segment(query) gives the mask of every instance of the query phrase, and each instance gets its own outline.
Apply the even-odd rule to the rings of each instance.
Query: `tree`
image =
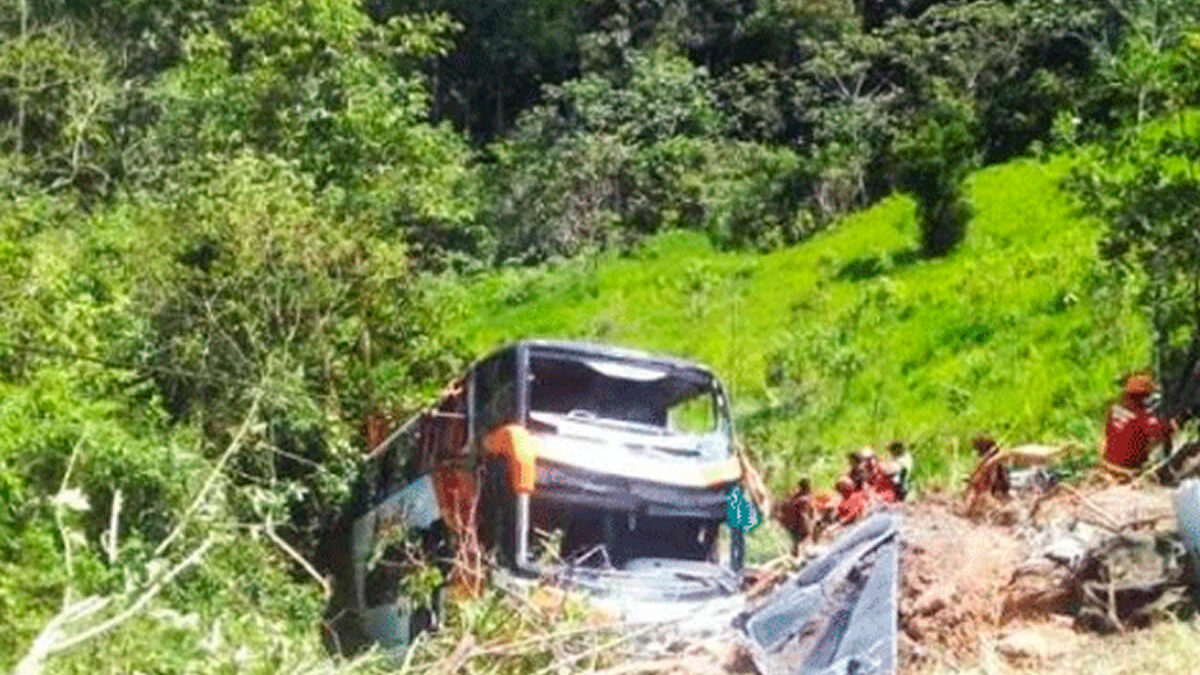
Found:
[[[628,78],[589,75],[546,90],[546,102],[523,115],[513,136],[490,146],[497,160],[491,183],[497,185],[488,219],[501,243],[503,256],[540,258],[548,255],[575,254],[587,247],[619,242],[636,233],[658,229],[671,197],[671,176],[678,167],[651,160],[650,147],[677,137],[710,137],[719,133],[721,120],[713,104],[707,73],[668,48],[637,55]]]
[[[14,23],[0,22],[0,150],[10,154],[16,174],[24,180],[56,190],[71,187],[100,192],[111,186],[114,154],[112,124],[118,96],[118,87],[105,54],[88,36],[72,25],[39,24],[31,15],[30,3],[23,1],[14,8],[10,6],[1,9],[16,12]]]
[[[1153,114],[1177,104],[1185,91],[1195,91],[1195,86],[1179,69],[1181,65],[1179,48],[1189,30],[1194,30],[1200,19],[1200,3],[1193,0],[1116,0],[1109,5],[1125,29],[1119,36],[1108,36],[1092,44],[1100,65],[1099,74],[1100,81],[1111,104],[1132,109],[1131,116],[1135,124],[1141,125]]]
[[[1107,227],[1100,254],[1135,281],[1154,333],[1154,356],[1161,381],[1177,382],[1189,360],[1195,361],[1200,342],[1200,227],[1200,180],[1197,176],[1197,162],[1200,158],[1200,140],[1189,121],[1186,106],[1194,96],[1196,74],[1200,72],[1199,3],[1182,0],[1164,0],[1148,3],[1114,3],[1114,8],[1129,26],[1123,41],[1113,49],[1099,44],[1097,50],[1110,56],[1100,74],[1115,93],[1133,104],[1132,122],[1140,126],[1151,112],[1166,112],[1174,118],[1161,139],[1114,143],[1112,161],[1076,170],[1069,181],[1087,211],[1104,219]]]
[[[261,400],[261,417],[267,425],[263,446],[269,451],[246,457],[239,470],[251,481],[271,483],[275,522],[293,521],[307,535],[347,488],[357,451],[352,448],[357,423],[371,410],[411,410],[433,387],[444,383],[459,363],[459,349],[433,331],[446,308],[423,301],[402,241],[390,235],[388,226],[342,210],[338,202],[315,189],[311,179],[284,160],[244,153],[227,160],[201,163],[194,182],[144,225],[161,232],[163,253],[171,263],[141,284],[139,301],[147,327],[139,367],[155,381],[170,414],[220,436],[253,400]]]
[[[196,158],[212,153],[230,155],[245,149],[294,161],[299,169],[313,178],[315,189],[339,193],[343,208],[371,216],[425,247],[420,260],[436,267],[440,244],[451,240],[469,251],[478,245],[472,226],[478,206],[471,149],[448,125],[429,122],[429,96],[419,68],[422,61],[445,52],[453,25],[446,15],[394,16],[384,25],[375,24],[353,0],[254,0],[226,29],[207,27],[188,40],[182,63],[164,73],[150,92],[161,114],[143,150],[150,155],[143,164],[156,172],[142,178],[151,184],[174,180],[186,184],[194,179],[185,175]],[[166,163],[166,175],[156,168]]]
[[[848,32],[836,40],[824,40],[814,43],[812,57],[800,67],[800,72],[809,84],[808,89],[811,103],[803,114],[811,129],[811,142],[819,173],[813,189],[813,202],[819,218],[826,221],[864,203],[878,192],[878,164],[898,123],[894,112],[899,96],[899,88],[891,78],[881,73],[877,65],[889,47],[885,42],[872,36]],[[871,181],[877,184],[873,191]]]
[[[1141,301],[1149,316],[1154,335],[1155,359],[1161,380],[1171,384],[1178,380],[1192,342],[1200,339],[1200,226],[1200,180],[1195,173],[1194,163],[1200,155],[1200,141],[1192,137],[1184,142],[1188,150],[1183,171],[1177,161],[1174,168],[1167,168],[1166,152],[1156,151],[1153,158],[1147,152],[1133,176],[1099,168],[1077,172],[1072,182],[1087,211],[1103,218],[1108,228],[1100,248],[1101,255],[1140,282]]]
[[[922,246],[926,254],[933,256],[946,255],[963,238],[973,210],[962,194],[962,182],[975,163],[976,143],[974,128],[974,114],[968,102],[954,98],[940,86],[939,99],[932,109],[922,115],[914,129],[897,137],[893,151],[897,160],[897,181],[902,189],[912,195],[917,202],[917,212],[921,228]]]
[[[538,103],[543,86],[559,84],[579,74],[580,40],[586,18],[597,11],[590,4],[571,0],[534,0],[522,2],[507,0],[374,0],[366,3],[376,20],[386,21],[395,16],[419,13],[447,14],[462,28],[458,41],[427,66],[433,85],[433,117],[450,121],[480,142],[486,142],[508,131],[520,113]]]

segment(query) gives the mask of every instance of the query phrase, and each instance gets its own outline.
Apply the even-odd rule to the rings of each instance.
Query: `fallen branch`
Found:
[[[43,629],[34,640],[29,650],[18,664],[13,675],[39,675],[48,656],[74,648],[119,626],[137,614],[172,581],[182,572],[196,563],[212,545],[212,540],[208,539],[183,560],[160,577],[147,588],[125,609],[109,619],[73,635],[67,636],[67,627],[80,622],[100,612],[112,603],[113,597],[91,597],[63,608]]]
[[[497,586],[505,595],[519,605],[514,609],[527,620],[542,624],[547,624],[547,618],[544,611],[530,600],[526,595],[517,590],[502,584]]]
[[[332,591],[328,580],[307,560],[281,537],[275,532],[271,521],[268,517],[263,529],[269,539],[281,549],[298,564],[321,586],[325,599],[331,597]]]
[[[1174,457],[1174,453],[1169,453],[1163,458],[1148,468],[1142,470],[1134,474],[1132,481],[1137,484],[1140,485],[1149,480],[1156,483],[1160,482],[1159,477],[1159,472],[1170,464]]]
[[[593,675],[628,675],[642,673],[684,672],[692,673],[703,672],[707,668],[715,670],[714,665],[711,660],[701,657],[657,657],[649,659],[626,663],[602,670],[593,672]]]
[[[467,634],[462,637],[451,656],[442,663],[443,666],[442,671],[448,675],[453,675],[460,672],[462,668],[471,657],[475,645],[473,635]]]
[[[549,673],[569,666],[594,654],[599,654],[612,649],[617,646],[647,634],[667,624],[651,624],[641,629],[630,632],[613,640],[606,642],[584,651],[559,660],[538,671],[534,675],[545,675]]]
[[[398,672],[402,674],[407,673],[411,667],[412,661],[422,641],[425,637],[427,633],[421,632],[414,637],[412,642],[409,646],[405,655],[405,658]]]
[[[201,488],[185,512],[180,521],[168,536],[154,550],[153,557],[159,557],[184,530],[195,513],[205,502],[207,494],[223,471],[225,465],[232,456],[238,451],[256,416],[262,394],[260,390],[256,395],[247,414],[233,439],[212,470]]]
[[[1075,488],[1064,483],[1059,486],[1070,495],[1086,507],[1096,515],[1103,519],[1114,531],[1120,531],[1122,528],[1122,524],[1116,520],[1113,516]]]
[[[1138,529],[1143,526],[1154,525],[1160,521],[1165,519],[1174,518],[1176,514],[1170,513],[1163,513],[1157,515],[1131,519],[1126,521],[1121,525],[1121,529]]]
[[[212,540],[208,539],[162,577],[148,588],[126,609],[110,619],[66,640],[56,643],[47,654],[51,654],[67,650],[113,629],[137,614],[172,581],[181,573],[188,568],[197,563],[213,544]]]
[[[113,598],[92,596],[80,601],[66,606],[54,617],[49,622],[35,638],[26,654],[16,666],[13,675],[40,675],[44,661],[48,657],[55,645],[60,641],[67,626],[85,619],[101,611],[108,606]]]
[[[581,635],[594,634],[614,630],[612,625],[606,626],[590,626],[551,633],[510,643],[493,644],[479,650],[478,655],[485,655],[500,656],[525,651],[530,647],[552,642],[557,642],[566,638],[577,637]]]
[[[612,631],[614,626],[586,626],[541,635],[506,643],[491,643],[486,646],[472,645],[471,649],[462,659],[463,666],[475,659],[483,657],[504,657],[521,655],[544,646],[561,643],[572,638]],[[448,657],[439,660],[412,667],[411,671],[401,671],[415,674],[428,672],[439,668],[445,664]]]

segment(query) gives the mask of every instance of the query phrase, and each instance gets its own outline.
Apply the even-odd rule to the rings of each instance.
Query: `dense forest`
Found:
[[[920,234],[914,258],[950,257],[970,230],[974,208],[964,182],[975,169],[1017,158],[1074,152],[1086,154],[1065,182],[1083,211],[1106,226],[1098,257],[1145,309],[1155,341],[1151,358],[1164,374],[1183,361],[1200,318],[1199,133],[1190,109],[1200,101],[1200,3],[1193,0],[365,0],[0,0],[0,667],[25,666],[92,673],[97,658],[121,672],[293,671],[320,665],[320,590],[300,561],[315,559],[319,534],[346,496],[361,453],[361,422],[370,410],[399,415],[416,409],[474,355],[472,342],[446,326],[461,323],[462,295],[488,275],[627,254],[652,235],[688,229],[723,251],[778,251],[836,227],[845,215],[899,192],[912,198]],[[108,603],[74,619],[59,613],[89,596]],[[57,615],[56,639],[33,641]]]

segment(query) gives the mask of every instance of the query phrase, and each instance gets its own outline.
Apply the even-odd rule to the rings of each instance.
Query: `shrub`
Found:
[[[947,254],[963,237],[973,211],[963,196],[962,182],[975,162],[974,112],[968,102],[954,99],[943,93],[941,98],[910,132],[899,135],[894,144],[899,185],[917,201],[923,248],[928,255],[939,256]]]

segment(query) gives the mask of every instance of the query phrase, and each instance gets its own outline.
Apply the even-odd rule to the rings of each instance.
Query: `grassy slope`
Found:
[[[585,337],[689,356],[710,364],[733,388],[742,429],[776,481],[789,481],[802,471],[826,479],[840,468],[841,450],[898,437],[915,442],[922,477],[941,481],[959,477],[968,465],[964,439],[983,429],[1011,442],[1077,440],[1091,446],[1099,432],[1098,421],[1121,373],[1144,364],[1148,354],[1145,322],[1095,261],[1100,225],[1078,217],[1058,185],[1072,162],[1063,156],[1044,163],[1027,160],[983,170],[973,178],[969,191],[977,211],[964,244],[946,259],[924,260],[912,253],[917,233],[911,201],[892,197],[799,246],[765,254],[715,251],[701,235],[675,232],[652,239],[631,255],[505,273],[481,279],[458,293],[465,315],[456,329],[478,352],[520,336]]]

